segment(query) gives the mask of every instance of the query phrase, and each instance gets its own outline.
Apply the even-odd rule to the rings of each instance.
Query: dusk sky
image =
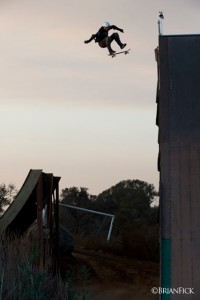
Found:
[[[155,124],[156,114],[156,100],[157,68],[153,51],[158,46],[158,20],[159,10],[164,12],[163,34],[200,34],[200,5],[199,0],[138,0],[98,1],[86,0],[82,1],[54,0],[0,0],[0,104],[1,172],[0,183],[14,183],[19,190],[30,169],[42,169],[57,176],[61,176],[60,189],[72,186],[81,186],[89,188],[89,193],[97,194],[122,180],[131,179],[140,179],[154,184],[158,189],[159,177],[157,170],[158,143],[158,129]],[[132,48],[129,55],[119,55],[115,58],[109,57],[107,49],[101,49],[94,41],[87,45],[83,42],[99,29],[105,21],[124,29],[124,33],[119,32],[122,42],[127,42],[127,49]],[[111,48],[119,50],[118,46],[114,41]]]

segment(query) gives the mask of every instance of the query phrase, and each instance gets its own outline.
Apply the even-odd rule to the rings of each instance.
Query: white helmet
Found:
[[[108,22],[104,22],[103,27],[110,27],[110,23]]]

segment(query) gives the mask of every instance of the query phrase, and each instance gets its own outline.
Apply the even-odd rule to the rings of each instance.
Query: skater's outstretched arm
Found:
[[[116,27],[118,26],[112,25],[111,25],[109,29],[112,29],[117,30],[123,33],[124,33],[124,30],[120,28]]]
[[[94,38],[95,40],[96,34],[92,34],[91,38],[87,40],[84,41],[84,43],[87,43],[85,44],[90,43]]]

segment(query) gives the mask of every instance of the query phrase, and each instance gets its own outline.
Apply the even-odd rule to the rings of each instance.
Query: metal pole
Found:
[[[97,211],[95,211],[83,208],[70,205],[59,203],[60,206],[64,206],[70,208],[76,209],[78,210],[87,212],[97,214],[111,217],[115,216],[111,214],[110,214]]]
[[[112,218],[111,221],[111,222],[107,238],[107,241],[109,241],[111,237],[112,230],[115,217],[115,215],[110,214],[97,211],[95,211],[87,209],[74,206],[65,204],[59,203],[60,206],[62,206],[78,210],[83,211],[90,213],[91,213],[99,215],[107,216]]]
[[[161,21],[159,19],[158,22],[158,31],[159,35],[162,35],[161,25]]]
[[[107,239],[107,241],[110,241],[112,230],[115,217],[114,215],[111,220],[111,222],[108,234]]]

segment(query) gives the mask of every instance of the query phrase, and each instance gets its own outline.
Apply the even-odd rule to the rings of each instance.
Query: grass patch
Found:
[[[50,266],[47,265],[44,269],[39,268],[39,251],[36,243],[30,243],[27,238],[7,237],[0,237],[0,300],[45,300],[49,299],[54,300],[88,300],[86,285],[86,270],[81,270],[82,274],[74,276],[66,271],[65,279],[61,278],[60,273],[52,274]],[[77,276],[83,278],[82,285],[83,287],[81,292],[75,289],[74,286]]]
[[[114,234],[112,240],[108,242],[104,239],[99,238],[95,237],[90,237],[82,239],[82,242],[79,238],[79,246],[83,246],[86,249],[91,250],[118,255],[124,257],[135,259],[157,262],[159,262],[159,225],[154,225],[140,224],[136,223],[125,229],[119,233],[116,237]]]

